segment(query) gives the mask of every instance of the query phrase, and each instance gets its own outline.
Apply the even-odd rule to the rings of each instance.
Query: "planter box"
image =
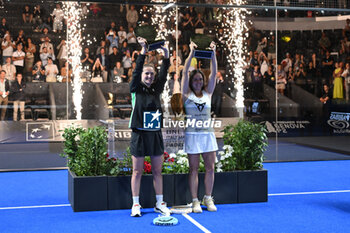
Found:
[[[69,170],[68,179],[68,197],[74,212],[85,211],[124,209],[128,209],[132,207],[131,181],[131,176],[108,177],[104,176],[92,177],[79,177]],[[215,180],[212,194],[216,204],[244,203],[255,202],[266,202],[268,198],[267,191],[267,170],[258,170],[256,171],[237,171],[231,172],[215,173]],[[190,192],[188,182],[188,174],[163,174],[163,189],[164,201],[168,203],[168,206],[188,204],[192,202],[192,198]],[[153,186],[153,175],[142,175],[140,191],[140,202],[143,208],[153,208],[155,204],[155,194]],[[204,180],[204,173],[199,173],[198,198],[202,199],[205,193]]]
[[[268,191],[267,170],[263,169],[262,170],[246,171],[237,171],[238,179],[237,185],[238,191],[238,203],[264,202],[267,202],[268,198]]]
[[[76,174],[68,169],[68,198],[70,202],[74,212],[87,211],[106,210],[108,209],[107,188],[107,176],[85,177],[81,176],[81,177],[74,175]]]
[[[108,209],[130,209],[132,205],[131,180],[131,176],[121,176],[119,177],[108,177]],[[156,202],[154,189],[153,186],[153,175],[143,175],[141,180],[140,195],[140,202],[143,208],[153,208]],[[164,201],[167,202],[168,206],[172,206],[174,202],[174,174],[163,174],[163,191]]]
[[[212,195],[214,198],[216,204],[222,204],[237,203],[237,172],[225,172],[221,173],[215,173],[215,177],[213,191]],[[174,201],[175,205],[182,205],[193,202],[189,188],[188,178],[188,174],[176,174],[174,180],[175,188]],[[198,178],[198,198],[201,200],[205,194],[205,190],[204,179],[205,173],[199,173]]]

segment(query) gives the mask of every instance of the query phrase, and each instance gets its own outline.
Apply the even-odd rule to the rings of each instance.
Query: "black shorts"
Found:
[[[154,156],[163,155],[164,151],[164,147],[162,134],[161,130],[157,131],[146,131],[142,130],[132,129],[131,141],[130,148],[131,155],[133,155],[137,157]]]

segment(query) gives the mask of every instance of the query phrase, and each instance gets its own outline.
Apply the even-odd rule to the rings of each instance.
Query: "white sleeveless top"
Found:
[[[201,133],[214,132],[211,123],[212,123],[211,116],[211,96],[207,92],[203,91],[203,97],[197,97],[192,91],[190,94],[184,104],[186,116],[186,128],[185,133]]]

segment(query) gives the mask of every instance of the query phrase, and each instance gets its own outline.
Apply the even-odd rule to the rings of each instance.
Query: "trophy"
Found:
[[[141,37],[146,39],[147,40],[148,50],[149,51],[155,50],[159,48],[161,48],[161,46],[165,44],[165,41],[163,40],[156,40],[157,33],[155,28],[151,25],[144,25],[136,27],[134,32],[136,36],[137,37]]]
[[[194,52],[194,57],[198,58],[207,59],[211,59],[213,55],[213,50],[209,49],[211,48],[209,47],[212,41],[212,40],[209,36],[201,34],[195,34],[191,39],[191,41],[195,43],[197,46],[196,50]]]

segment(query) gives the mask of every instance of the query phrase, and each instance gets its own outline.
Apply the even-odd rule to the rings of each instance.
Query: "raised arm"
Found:
[[[188,73],[190,65],[191,65],[191,61],[194,55],[194,51],[195,47],[197,47],[194,42],[191,42],[190,45],[190,51],[189,55],[185,61],[184,67],[182,73],[181,89],[183,97],[183,98],[187,98],[187,96],[189,92],[190,88],[189,87],[189,73]]]
[[[168,42],[166,42],[164,46],[161,47],[162,50],[164,54],[164,58],[163,59],[158,78],[158,80],[156,83],[156,87],[159,92],[162,92],[164,88],[166,81],[167,81],[168,69],[170,65],[169,55]]]
[[[210,45],[210,47],[213,51],[213,55],[211,59],[211,71],[208,82],[207,91],[210,95],[214,92],[215,87],[216,83],[217,66],[216,51],[216,46],[215,42],[212,42]]]
[[[139,37],[138,36],[138,41],[142,48],[140,54],[137,59],[136,63],[136,67],[132,74],[132,79],[130,83],[130,92],[136,92],[136,91],[138,87],[141,82],[141,76],[145,59],[146,54],[147,52],[147,48],[146,39]]]

